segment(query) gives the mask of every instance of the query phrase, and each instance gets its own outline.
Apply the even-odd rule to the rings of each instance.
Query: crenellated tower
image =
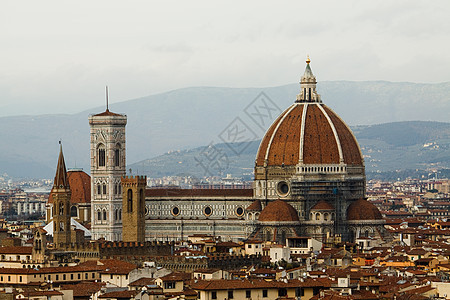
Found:
[[[123,200],[122,205],[123,210],[122,215],[123,232],[122,235],[124,242],[145,242],[145,192],[147,179],[146,176],[128,176],[126,177],[122,177]]]
[[[71,231],[70,224],[71,226],[70,207],[71,192],[67,176],[66,167],[62,150],[62,146],[60,143],[60,150],[54,182],[51,192],[53,199],[53,241],[56,248],[60,248],[64,245],[71,242]]]
[[[121,177],[126,175],[125,130],[127,122],[127,116],[110,112],[108,107],[105,112],[89,116],[90,132],[90,148],[91,170],[91,224],[92,240],[103,238],[110,241],[120,241],[122,238],[122,198]]]

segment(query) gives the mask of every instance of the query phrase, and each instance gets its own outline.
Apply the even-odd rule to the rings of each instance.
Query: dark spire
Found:
[[[69,188],[69,183],[68,183],[66,167],[63,154],[61,141],[59,141],[60,146],[60,150],[57,167],[56,169],[56,173],[54,181],[53,188]]]

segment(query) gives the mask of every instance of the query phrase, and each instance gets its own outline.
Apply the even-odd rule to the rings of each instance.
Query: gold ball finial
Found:
[[[309,64],[311,60],[310,59],[308,54],[307,56],[306,63]]]

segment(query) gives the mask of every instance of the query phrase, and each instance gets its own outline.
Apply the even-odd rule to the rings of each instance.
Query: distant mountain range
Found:
[[[360,144],[365,160],[367,174],[374,173],[368,178],[376,178],[375,173],[401,170],[424,170],[430,168],[443,169],[450,168],[450,123],[414,121],[358,126],[351,127]],[[130,165],[131,169],[140,174],[144,174],[150,177],[158,177],[180,175],[188,175],[198,178],[209,175],[222,176],[230,173],[234,177],[243,177],[251,180],[254,163],[260,140],[249,142],[242,153],[237,154],[233,151],[234,145],[224,143],[187,150],[171,152]]]
[[[224,142],[223,133],[237,121],[246,125],[253,139],[260,139],[276,116],[293,102],[299,90],[298,83],[284,86],[267,88],[227,88],[205,87],[186,88],[111,105],[110,110],[128,115],[127,136],[127,161],[132,169],[137,171],[144,161],[152,157],[161,158],[160,154],[176,150],[171,154],[188,152],[200,145],[209,145]],[[449,136],[440,136],[448,124],[433,123],[399,123],[395,125],[366,126],[381,123],[418,120],[447,122],[450,109],[450,83],[432,84],[377,82],[358,82],[337,81],[319,83],[318,89],[323,101],[345,120],[350,125],[366,125],[353,127],[366,155],[366,165],[374,170],[412,167],[398,162],[398,157],[404,157],[403,150],[415,150],[409,160],[416,166],[445,165],[449,159],[445,141]],[[54,176],[58,151],[58,141],[62,139],[67,167],[83,167],[89,174],[89,134],[88,115],[104,111],[100,106],[77,114],[1,117],[0,125],[0,174],[6,173],[13,177],[50,178]],[[257,123],[248,112],[249,107],[256,107],[262,98],[273,106],[263,123]],[[245,160],[250,172],[254,162],[254,152],[258,143],[254,142],[239,155]],[[438,149],[433,157],[422,154],[430,149]],[[438,143],[424,148],[424,143]],[[426,124],[427,131],[420,130]]]

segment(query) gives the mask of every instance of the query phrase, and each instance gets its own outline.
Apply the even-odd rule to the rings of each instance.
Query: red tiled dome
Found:
[[[383,219],[383,218],[380,212],[377,207],[373,204],[364,199],[361,198],[350,205],[347,210],[347,220],[351,221],[364,220],[379,220]]]
[[[333,210],[335,209],[332,205],[327,202],[323,200],[321,200],[310,209],[313,210]]]
[[[266,160],[268,166],[295,165],[301,161],[305,164],[338,164],[342,161],[348,165],[363,166],[363,161],[359,146],[351,131],[345,123],[329,108],[325,105],[319,102],[310,103],[296,102],[283,112],[271,126],[263,138],[258,151],[256,159],[256,166],[263,166]]]
[[[91,199],[91,189],[90,176],[81,170],[70,170],[67,172],[67,176],[71,192],[71,200],[70,200],[72,204],[77,203],[90,203]],[[52,194],[50,194],[48,202],[53,204],[53,199]]]
[[[282,200],[275,200],[277,201],[270,202],[263,210],[260,215],[258,219],[261,222],[278,222],[282,221],[285,222],[299,222],[298,211],[297,213],[296,209],[286,202]]]
[[[261,201],[258,199],[257,199],[249,206],[248,206],[246,210],[251,211],[261,211],[262,209]]]

